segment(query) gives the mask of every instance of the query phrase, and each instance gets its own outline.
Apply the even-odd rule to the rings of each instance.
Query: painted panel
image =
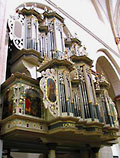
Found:
[[[36,90],[29,88],[31,89],[26,89],[25,96],[25,114],[31,115],[39,117],[41,116],[41,112],[40,101],[39,94]]]
[[[50,78],[48,78],[47,83],[47,98],[48,98],[50,102],[55,102],[56,100],[56,86],[54,80]]]

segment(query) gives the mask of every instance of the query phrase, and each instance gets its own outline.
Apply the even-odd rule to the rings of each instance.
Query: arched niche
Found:
[[[96,64],[96,68],[97,72],[102,73],[104,73],[105,77],[106,77],[110,84],[109,93],[110,97],[114,100],[115,97],[119,95],[120,91],[120,81],[113,67],[106,57],[104,56],[100,56],[97,60]]]

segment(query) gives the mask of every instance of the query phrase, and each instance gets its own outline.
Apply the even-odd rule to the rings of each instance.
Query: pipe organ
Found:
[[[27,142],[30,140],[36,143],[35,140],[40,139],[41,145],[52,143],[58,144],[58,151],[60,146],[64,148],[66,146],[70,148],[75,145],[77,150],[81,146],[85,148],[87,143],[92,148],[100,148],[101,145],[110,145],[114,144],[117,137],[118,126],[117,113],[114,102],[113,102],[108,93],[109,83],[103,76],[92,71],[92,65],[93,61],[87,56],[86,48],[81,45],[81,41],[75,37],[69,36],[63,31],[65,26],[63,17],[51,10],[46,10],[42,13],[40,13],[33,8],[25,7],[19,9],[14,17],[11,16],[8,21],[9,39],[8,63],[10,63],[9,72],[9,78],[2,84],[2,88],[3,100],[2,98],[3,111],[1,125],[2,132],[1,133],[3,140],[11,141],[15,132],[15,140],[23,140]],[[27,136],[32,133],[31,137]]]

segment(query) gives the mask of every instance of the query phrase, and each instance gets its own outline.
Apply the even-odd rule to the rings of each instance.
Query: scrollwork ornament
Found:
[[[24,34],[23,36],[24,30],[23,32],[24,28],[24,17],[21,15],[17,14],[16,16],[10,16],[10,18],[8,20],[8,26],[10,31],[9,34],[10,38],[13,42],[17,49],[21,50],[22,48],[23,50],[23,38]],[[18,27],[18,25],[20,29],[21,26],[21,33],[19,29],[19,32],[19,33],[15,31],[16,29],[14,28]]]
[[[44,107],[50,111],[50,112],[53,116],[57,116],[58,114],[58,102],[57,87],[58,89],[56,81],[57,80],[56,77],[57,79],[56,75],[56,71],[53,69],[47,69],[47,70],[41,73],[42,80],[41,78],[40,83],[40,87],[43,93],[43,99]]]

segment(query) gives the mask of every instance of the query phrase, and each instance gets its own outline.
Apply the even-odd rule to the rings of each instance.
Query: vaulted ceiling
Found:
[[[115,38],[120,36],[120,19],[119,21],[120,17],[120,0],[96,0],[97,1],[92,0],[91,1],[93,4],[97,14],[99,18],[102,22],[106,22],[103,20],[106,18],[110,24],[113,32],[113,34]]]

